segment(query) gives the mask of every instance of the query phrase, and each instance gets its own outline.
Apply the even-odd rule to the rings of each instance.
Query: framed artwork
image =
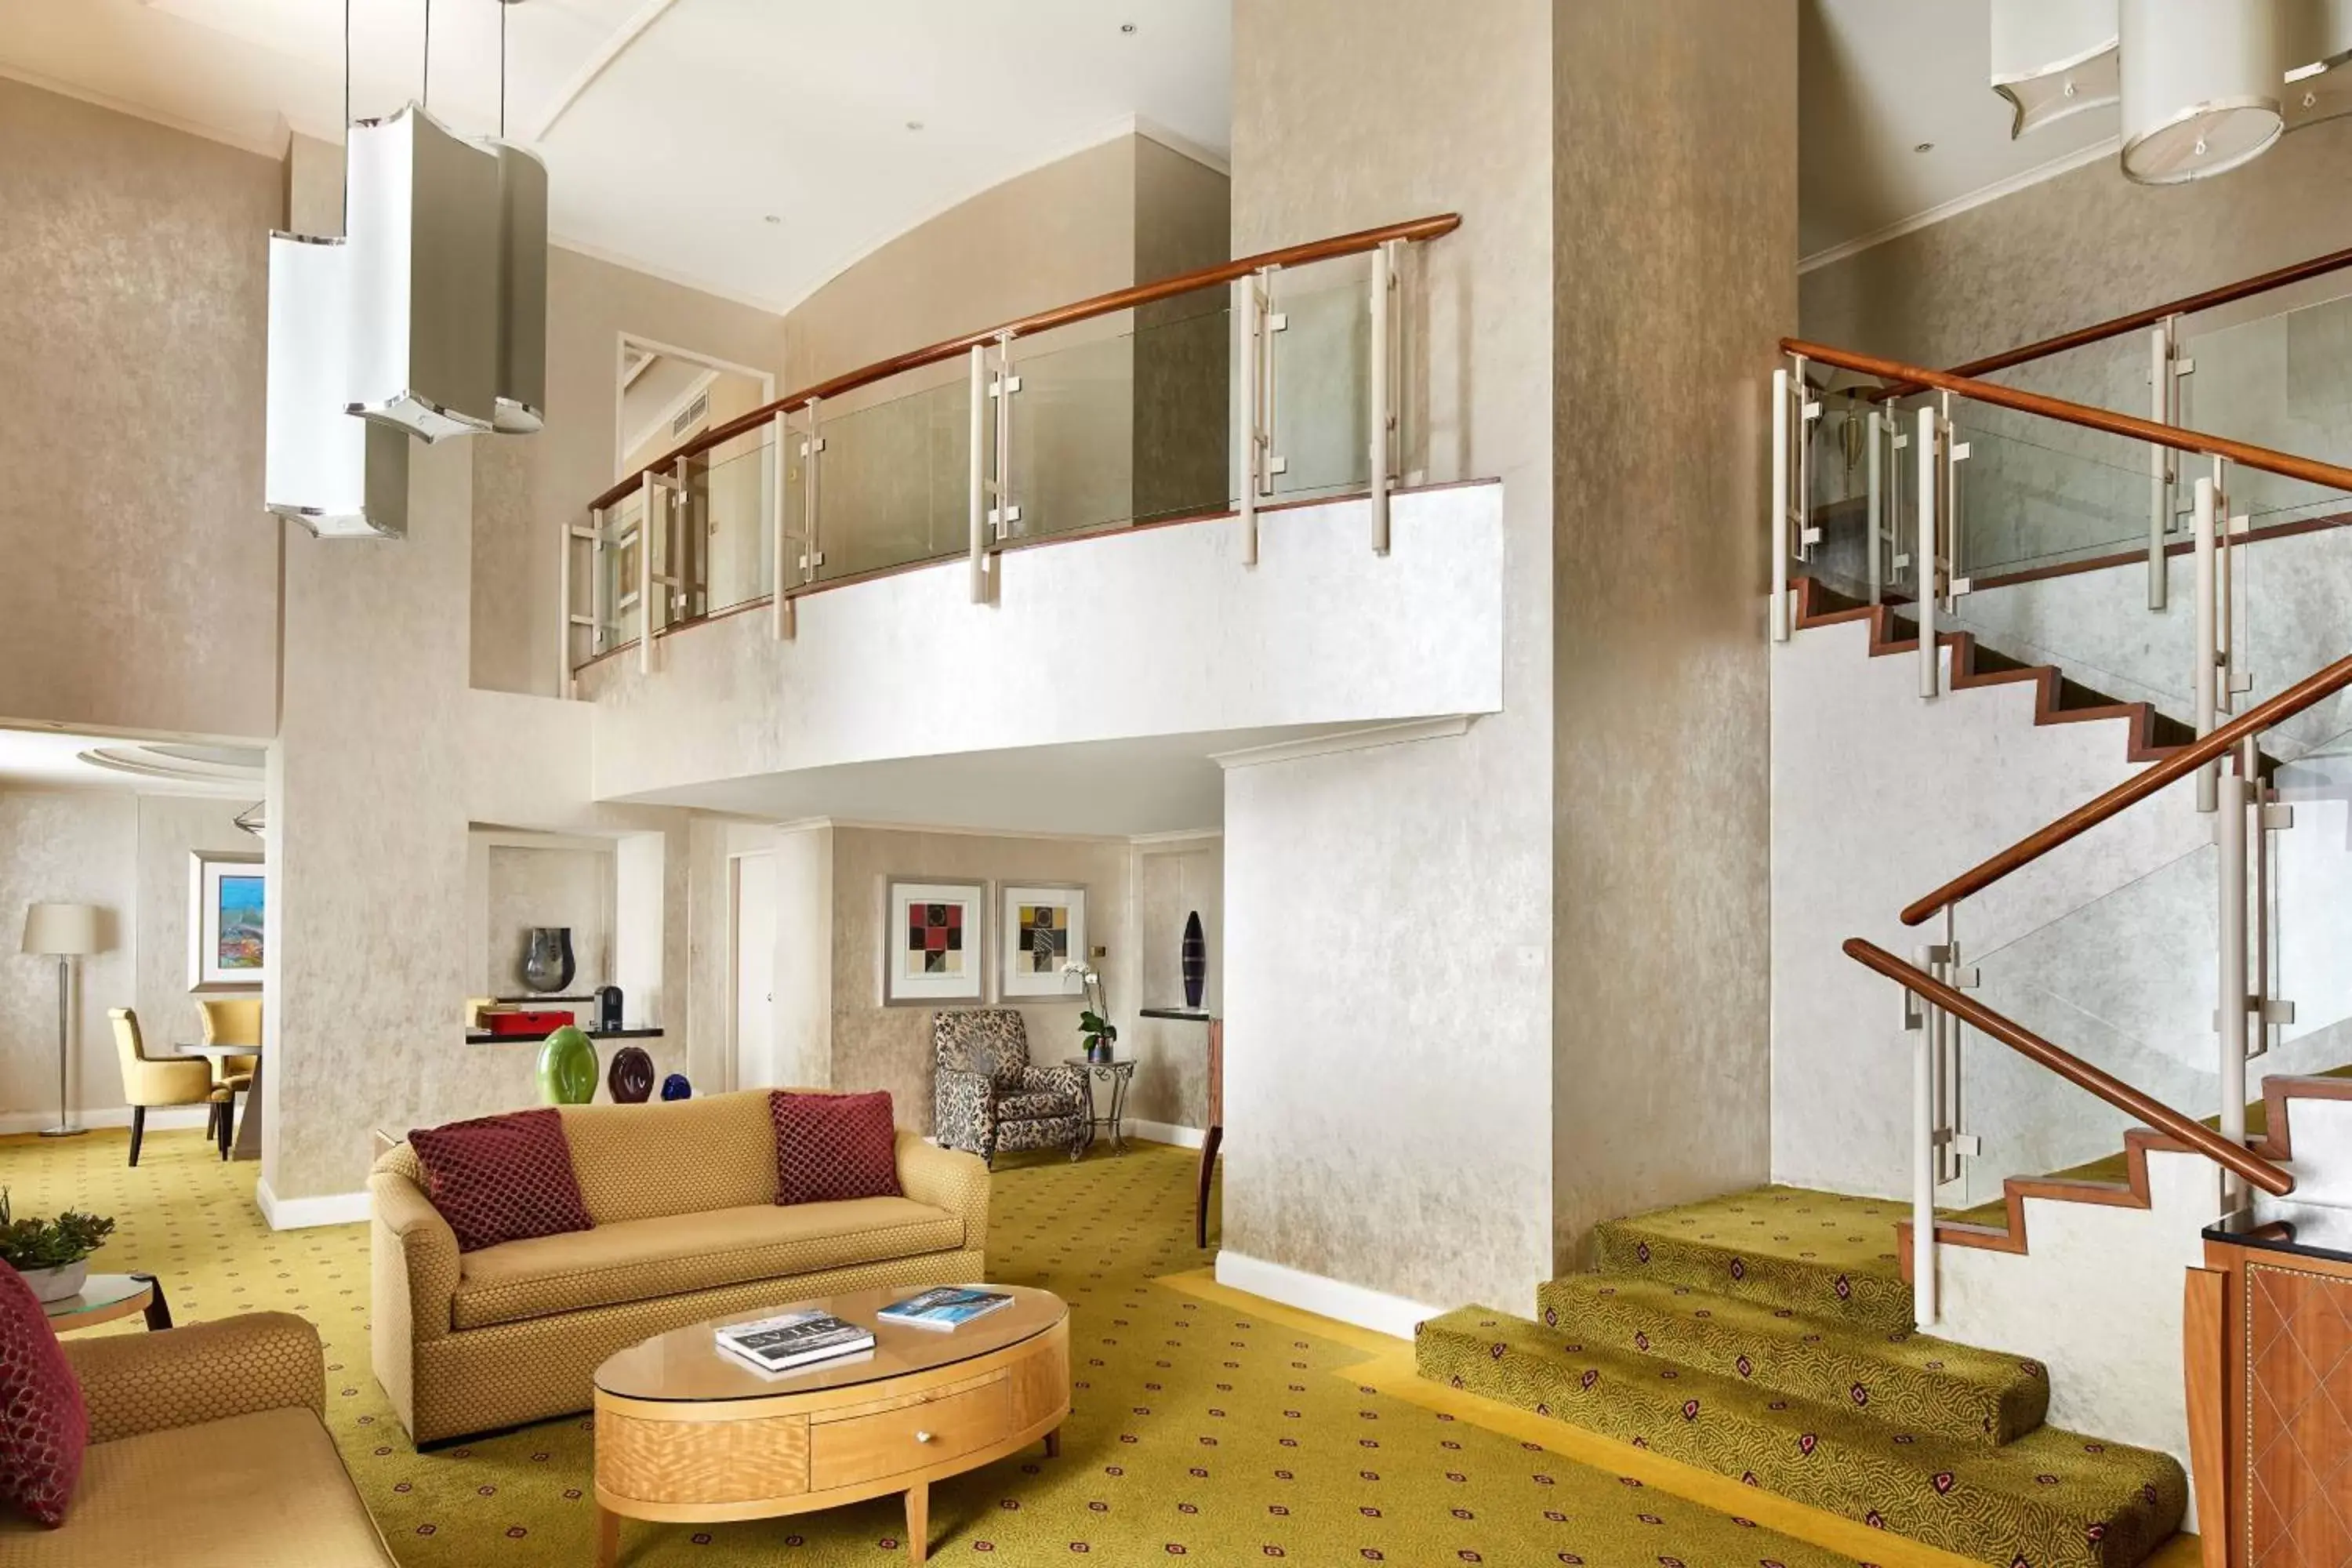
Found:
[[[1006,885],[1001,892],[1003,966],[1000,996],[1005,998],[1080,997],[1081,990],[1075,977],[1063,973],[1064,964],[1087,959],[1086,889],[1074,886]]]
[[[984,994],[986,885],[891,879],[887,884],[885,918],[884,1001],[885,1005],[982,1000]]]
[[[189,982],[191,991],[252,989],[262,984],[267,936],[268,873],[258,853],[197,851],[190,855]]]

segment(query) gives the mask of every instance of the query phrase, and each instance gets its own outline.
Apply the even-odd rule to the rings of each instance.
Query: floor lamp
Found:
[[[72,1124],[69,1110],[68,1071],[69,1046],[68,1019],[73,959],[100,951],[100,910],[94,906],[65,903],[36,903],[28,907],[23,943],[24,953],[57,957],[58,965],[58,1051],[60,1117],[58,1125],[42,1131],[43,1137],[69,1137],[85,1133],[89,1129]]]

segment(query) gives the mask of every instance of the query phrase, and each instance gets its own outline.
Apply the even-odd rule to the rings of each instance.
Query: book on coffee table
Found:
[[[877,1321],[942,1331],[953,1330],[977,1319],[1013,1305],[1014,1298],[1007,1294],[971,1288],[945,1287],[930,1289],[877,1311]]]
[[[871,1331],[820,1310],[804,1310],[751,1321],[721,1326],[714,1331],[714,1340],[719,1348],[764,1371],[775,1372],[870,1350],[877,1342]]]

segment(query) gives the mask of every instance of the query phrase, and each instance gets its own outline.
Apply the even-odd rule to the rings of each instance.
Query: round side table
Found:
[[[1081,1055],[1066,1058],[1066,1064],[1083,1069],[1087,1074],[1089,1118],[1088,1144],[1091,1148],[1097,1128],[1107,1131],[1112,1152],[1123,1154],[1126,1151],[1123,1131],[1124,1104],[1139,1058],[1119,1057],[1108,1060],[1095,1060]],[[1111,1085],[1109,1113],[1107,1117],[1095,1115],[1094,1084],[1097,1079],[1108,1079]]]
[[[88,1276],[82,1290],[75,1296],[43,1304],[44,1314],[58,1333],[95,1327],[141,1313],[151,1331],[168,1330],[173,1324],[160,1283],[149,1275],[94,1274]]]

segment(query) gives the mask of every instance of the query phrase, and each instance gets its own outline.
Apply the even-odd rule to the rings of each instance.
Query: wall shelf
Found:
[[[1213,1022],[1215,1016],[1205,1010],[1177,1007],[1146,1007],[1139,1009],[1139,1016],[1144,1017],[1181,1021]]]
[[[488,1045],[543,1042],[553,1030],[503,1035],[470,1030],[466,1037],[466,1043],[472,1045]],[[659,1027],[645,1028],[640,1027],[604,1031],[583,1027],[583,1032],[592,1040],[614,1039],[639,1039],[663,1037],[665,1031]]]

